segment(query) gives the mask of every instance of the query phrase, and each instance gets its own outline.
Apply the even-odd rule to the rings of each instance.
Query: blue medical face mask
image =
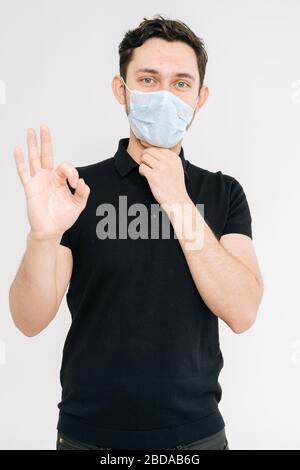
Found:
[[[137,138],[151,145],[167,148],[172,148],[182,139],[192,119],[194,111],[197,105],[193,108],[184,101],[171,92],[163,90],[159,91],[146,92],[129,89],[121,76],[125,86],[130,92],[130,110],[128,117],[131,128]]]

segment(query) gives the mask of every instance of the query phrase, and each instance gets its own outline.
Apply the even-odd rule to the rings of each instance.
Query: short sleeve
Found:
[[[243,188],[239,182],[235,178],[231,177],[230,192],[229,204],[228,211],[227,219],[222,234],[223,235],[231,233],[240,233],[249,236],[252,240],[252,219],[248,202]]]

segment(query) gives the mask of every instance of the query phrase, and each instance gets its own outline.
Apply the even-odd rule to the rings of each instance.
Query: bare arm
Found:
[[[180,235],[178,238],[197,289],[210,309],[227,324],[236,333],[241,333],[247,330],[254,323],[263,294],[263,281],[255,253],[252,240],[246,235],[234,233],[224,235],[219,242],[191,199],[187,196],[183,203],[191,207],[192,217],[191,227],[197,227],[197,236],[191,244],[190,235],[184,228],[190,226],[186,219],[190,216],[190,212],[185,213],[180,204],[175,212],[167,212],[176,232]]]
[[[28,130],[27,136],[30,174],[26,167],[21,150],[17,147],[14,154],[18,173],[25,191],[28,217],[31,228],[26,241],[26,249],[17,273],[10,287],[9,294],[9,302],[11,314],[14,322],[18,329],[27,336],[34,336],[45,328],[55,316],[70,280],[73,262],[71,249],[59,244],[63,234],[76,220],[85,206],[89,193],[89,188],[78,174],[77,170],[70,163],[63,163],[54,171],[53,166],[52,147],[50,133],[48,127],[42,127],[41,132],[41,154],[38,153],[36,136],[34,130]],[[67,179],[75,190],[74,194],[71,193],[66,183]]]
[[[50,240],[36,240],[30,231],[27,237],[27,245],[20,266],[9,291],[9,300],[10,308],[13,320],[17,328],[27,336],[34,336],[42,330],[49,324],[56,314],[69,283],[72,271],[72,254],[70,249],[59,244],[61,238]]]

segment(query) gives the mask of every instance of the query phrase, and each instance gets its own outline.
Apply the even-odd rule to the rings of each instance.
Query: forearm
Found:
[[[195,249],[195,243],[191,243],[191,234],[187,230],[190,221],[185,221],[189,214],[179,209],[174,212],[167,212],[184,254],[195,284],[202,298],[211,311],[223,320],[236,332],[241,332],[248,328],[254,321],[261,297],[261,290],[258,282],[253,273],[239,260],[233,256],[221,245],[193,202],[189,198],[184,200],[182,204],[189,204],[191,208],[192,222],[192,228],[196,227],[199,247]]]
[[[56,313],[57,303],[56,268],[56,257],[60,239],[56,239],[41,241],[34,238],[30,232],[27,236],[26,250],[15,278],[10,288],[9,297],[10,308],[13,320],[17,327],[26,335],[31,336],[45,327],[51,320]]]

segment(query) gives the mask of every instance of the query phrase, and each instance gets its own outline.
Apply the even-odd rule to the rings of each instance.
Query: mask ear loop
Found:
[[[193,113],[190,121],[189,124],[188,124],[186,129],[190,129],[189,128],[192,122],[194,115],[195,110],[197,106],[199,97],[201,95],[199,95],[197,99],[196,103],[193,109]]]
[[[126,88],[131,92],[134,91],[128,87],[125,82],[122,76],[120,76]]]
[[[131,92],[133,91],[130,89],[129,88],[126,84],[122,76],[120,75],[121,78],[126,88]],[[124,93],[125,101],[126,103],[126,93]]]

